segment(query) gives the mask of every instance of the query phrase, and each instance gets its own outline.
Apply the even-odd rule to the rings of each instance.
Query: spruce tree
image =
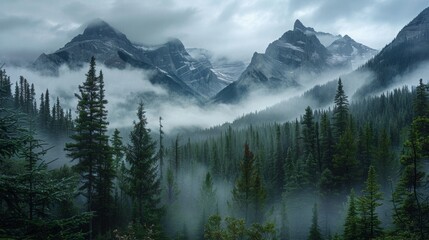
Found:
[[[349,109],[348,106],[349,106],[347,97],[345,94],[342,83],[341,78],[340,78],[338,82],[338,85],[334,101],[335,105],[333,112],[333,117],[334,135],[337,141],[338,141],[341,135],[344,134],[347,128],[349,120],[348,113]]]
[[[346,190],[344,191],[349,192],[354,183],[356,183],[358,170],[358,163],[356,157],[356,142],[352,130],[348,127],[345,132],[340,138],[336,146],[336,152],[333,159],[333,167],[332,172],[336,180],[336,190],[340,192]]]
[[[423,80],[421,79],[420,78],[418,87],[416,89],[416,97],[414,103],[414,114],[415,118],[420,117],[428,117],[429,113],[429,99],[425,84],[423,84]]]
[[[368,173],[368,178],[366,182],[366,186],[363,191],[363,195],[359,199],[359,208],[361,231],[361,236],[365,239],[373,239],[381,235],[382,231],[380,225],[381,223],[376,212],[377,207],[381,206],[382,195],[380,191],[380,187],[377,182],[377,178],[374,166],[370,166]]]
[[[426,184],[426,173],[423,168],[425,160],[429,157],[429,118],[426,114],[428,110],[428,105],[427,90],[421,81],[416,90],[416,96],[414,100],[414,117],[411,127],[408,138],[405,142],[403,152],[401,157],[402,171],[400,179],[393,195],[393,201],[395,209],[394,214],[394,221],[397,229],[405,233],[420,239],[426,239],[429,235],[429,205],[427,201],[429,197]]]
[[[352,188],[349,198],[349,204],[346,218],[344,226],[344,231],[343,236],[344,240],[355,240],[360,238],[359,223],[359,217],[358,215],[356,203],[354,190]]]
[[[302,124],[303,125],[302,130],[302,131],[303,144],[304,148],[303,150],[306,158],[309,154],[311,154],[316,157],[316,150],[315,146],[316,142],[316,136],[314,126],[314,120],[313,113],[312,109],[308,106],[305,110],[305,113],[303,117]]]
[[[322,240],[323,238],[321,233],[320,228],[318,224],[318,215],[317,204],[314,204],[313,210],[312,223],[310,229],[309,235],[307,239],[310,240]]]
[[[253,192],[254,180],[253,181],[255,171],[254,166],[254,155],[250,150],[248,144],[245,144],[244,149],[244,155],[243,159],[240,164],[241,171],[239,177],[236,181],[236,183],[232,191],[234,201],[237,205],[237,209],[241,210],[245,218],[246,223],[249,219],[249,214],[251,205],[254,198]]]
[[[108,122],[106,121],[107,113],[104,105],[108,102],[104,99],[103,78],[101,72],[99,77],[96,76],[95,64],[95,58],[91,57],[90,67],[86,76],[86,80],[83,84],[79,86],[79,94],[75,94],[78,99],[77,112],[77,117],[75,121],[75,127],[73,135],[71,136],[72,142],[67,144],[65,149],[72,160],[77,162],[74,168],[81,176],[82,185],[81,190],[85,191],[85,195],[87,199],[87,212],[97,211],[97,221],[91,220],[89,226],[89,238],[92,239],[93,233],[93,226],[96,222],[96,233],[101,233],[107,230],[110,218],[104,215],[110,213],[111,195],[110,197],[113,181],[111,152],[108,143],[108,136],[106,135]],[[49,94],[47,90],[45,97],[45,110],[49,105]]]
[[[142,101],[140,102],[137,111],[138,122],[134,122],[134,127],[130,134],[130,142],[127,147],[126,154],[126,159],[129,164],[129,168],[127,172],[128,193],[132,200],[133,209],[132,214],[133,221],[144,226],[149,226],[154,225],[159,231],[161,214],[160,201],[160,180],[158,174],[157,160],[155,150],[155,144],[150,135],[150,130],[147,126],[147,121]]]
[[[281,126],[277,125],[275,126],[276,140],[275,160],[275,175],[276,187],[281,189],[284,183],[284,160],[282,148],[280,127]]]

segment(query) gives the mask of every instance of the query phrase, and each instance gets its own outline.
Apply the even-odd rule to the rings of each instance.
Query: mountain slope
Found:
[[[415,18],[401,30],[393,41],[381,50],[379,54],[365,64],[360,70],[363,71],[371,71],[375,75],[371,78],[367,79],[368,84],[363,87],[357,92],[357,96],[363,96],[383,90],[399,81],[399,77],[416,69],[423,63],[429,61],[429,8],[426,8]]]
[[[186,48],[187,52],[195,59],[201,63],[212,69],[213,72],[217,75],[218,79],[222,80],[228,84],[230,84],[238,79],[247,66],[243,61],[236,60],[232,60],[226,57],[222,56],[214,56],[214,54],[209,51],[205,49],[197,48]]]
[[[281,91],[287,88],[298,88],[302,86],[303,79],[301,79],[304,74],[309,78],[317,78],[321,73],[333,70],[346,72],[352,70],[352,61],[355,56],[367,56],[362,52],[373,50],[363,45],[358,43],[347,36],[344,38],[326,33],[317,32],[312,28],[306,28],[299,20],[295,20],[294,29],[285,33],[277,40],[269,44],[264,54],[255,53],[252,58],[251,62],[238,80],[221,91],[214,97],[213,102],[230,103],[236,103],[251,93],[251,91],[265,89],[271,91]],[[317,37],[323,39],[326,45],[329,44],[332,48],[326,48]],[[349,48],[353,50],[349,52],[345,52]]]
[[[376,55],[378,51],[355,41],[347,35],[339,39],[335,40],[332,44],[327,47],[328,51],[339,58],[343,58],[350,62],[352,69],[355,69],[363,64],[372,57]]]
[[[57,74],[61,65],[66,65],[73,70],[81,68],[87,64],[91,56],[95,56],[98,62],[103,64],[108,67],[123,69],[128,65],[155,72],[150,82],[167,86],[170,93],[177,93],[187,97],[191,96],[201,102],[214,95],[227,85],[229,84],[217,78],[210,68],[191,57],[186,51],[182,43],[177,38],[155,48],[146,49],[143,45],[134,44],[122,33],[112,27],[104,21],[97,19],[89,24],[86,28],[83,33],[75,37],[62,48],[51,54],[43,54],[39,56],[33,64],[32,68],[47,74]]]
[[[359,99],[377,93],[384,91],[394,84],[400,84],[398,77],[417,69],[421,64],[429,62],[429,8],[426,8],[414,19],[399,32],[395,39],[364,65],[351,73],[341,76],[346,93],[352,99]],[[301,96],[278,103],[262,111],[246,115],[235,121],[234,124],[259,124],[267,122],[282,122],[296,117],[300,113],[296,109],[303,109],[308,105],[315,109],[325,107],[332,103],[335,95],[338,80],[336,79],[323,85],[318,85],[312,88]],[[363,84],[368,82],[356,91],[356,84]],[[293,106],[286,109],[285,106]],[[416,83],[418,79],[415,79]]]
[[[219,79],[216,74],[212,71],[210,63],[198,61],[189,55],[181,41],[177,39],[173,39],[164,44],[148,50],[144,53],[154,65],[167,72],[174,74],[190,87],[207,98],[209,98],[213,96],[225,87],[226,87],[228,83]]]

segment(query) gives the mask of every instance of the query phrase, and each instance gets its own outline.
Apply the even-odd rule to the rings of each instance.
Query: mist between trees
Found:
[[[144,101],[130,101],[127,106],[134,109],[134,115],[122,117],[133,127],[109,132],[108,115],[115,112],[108,104],[109,88],[101,71],[97,72],[94,59],[83,81],[75,91],[76,116],[65,109],[59,99],[51,104],[48,89],[38,99],[35,95],[36,88],[22,77],[14,91],[9,77],[3,70],[0,78],[1,102],[0,128],[1,132],[1,174],[0,237],[75,239],[375,239],[426,239],[429,234],[429,225],[427,180],[429,139],[428,86],[421,80],[416,88],[398,88],[380,95],[363,99],[355,99],[350,105],[341,80],[337,81],[331,109],[314,110],[310,106],[300,110],[302,115],[294,120],[280,123],[249,124],[238,127],[227,125],[204,130],[163,131],[168,123],[161,118],[148,120]],[[73,160],[61,168],[53,163],[54,155],[63,163]],[[38,138],[47,139],[49,144],[45,146]],[[48,148],[53,144],[57,146],[55,152]]]

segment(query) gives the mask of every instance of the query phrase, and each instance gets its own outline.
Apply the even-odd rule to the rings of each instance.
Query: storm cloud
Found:
[[[132,0],[56,1],[43,0],[37,1],[25,0],[3,1],[0,10],[0,61],[18,60],[24,58],[34,59],[42,52],[49,53],[58,49],[83,30],[85,24],[95,18],[102,18],[113,26],[127,35],[132,41],[149,44],[160,44],[172,36],[181,39],[187,47],[200,47],[234,59],[249,60],[254,52],[263,52],[268,44],[279,37],[286,31],[292,28],[295,19],[300,19],[305,25],[313,27],[317,30],[339,34],[347,34],[356,40],[374,48],[380,49],[394,38],[397,32],[428,5],[426,0],[403,1],[399,0],[368,0],[356,1],[326,0],[322,1],[312,0],[248,0],[244,1],[232,0],[169,0],[147,1]]]

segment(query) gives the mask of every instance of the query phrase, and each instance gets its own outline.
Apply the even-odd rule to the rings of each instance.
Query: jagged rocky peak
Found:
[[[298,19],[297,19],[294,24],[294,31],[299,30],[305,32],[306,30],[309,31],[315,32],[315,30],[313,28],[309,27],[305,27],[303,23]]]
[[[355,42],[351,37],[346,34],[342,39],[347,40],[345,41],[350,41]]]
[[[87,26],[82,34],[80,34],[74,38],[71,42],[72,42],[95,39],[118,39],[128,41],[127,37],[122,33],[114,28],[106,22],[101,19],[97,18],[88,23]]]

